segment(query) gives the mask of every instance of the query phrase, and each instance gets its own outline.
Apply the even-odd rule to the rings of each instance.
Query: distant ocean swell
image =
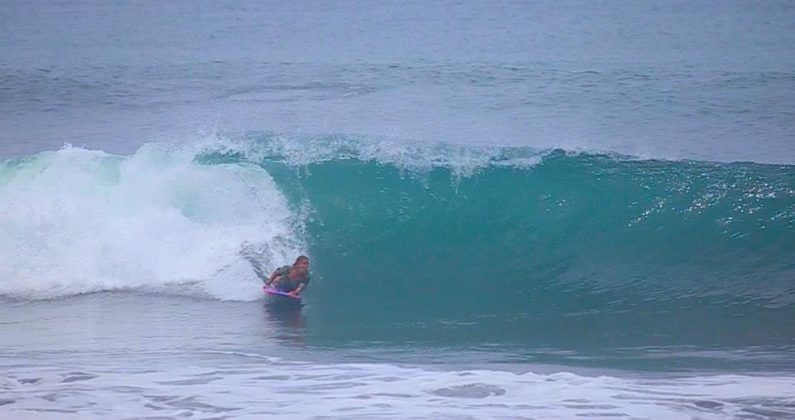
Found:
[[[698,317],[709,326],[731,318],[750,337],[790,341],[787,324],[795,314],[795,166],[637,160],[609,155],[492,147],[417,146],[364,142],[342,137],[285,141],[266,136],[245,142],[193,145],[181,149],[149,144],[128,158],[72,148],[4,162],[0,167],[0,282],[1,294],[37,298],[107,290],[143,288],[181,293],[189,289],[218,299],[255,299],[257,295],[250,259],[269,269],[300,253],[310,253],[317,279],[312,296],[332,319],[355,319],[365,313],[377,319],[451,319],[488,325],[490,316],[497,322],[541,323],[554,319],[588,319],[617,325],[640,316],[686,320]]]

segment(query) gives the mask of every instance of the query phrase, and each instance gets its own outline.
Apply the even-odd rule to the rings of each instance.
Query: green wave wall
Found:
[[[323,323],[344,323],[353,335],[368,331],[373,339],[514,341],[537,340],[610,342],[623,337],[634,344],[719,343],[751,344],[792,342],[790,322],[795,316],[795,169],[791,166],[619,160],[599,155],[573,155],[555,151],[532,168],[490,165],[463,177],[445,166],[417,173],[371,160],[339,159],[313,163],[298,168],[263,162],[295,207],[305,214],[305,233],[319,278],[312,296]]]

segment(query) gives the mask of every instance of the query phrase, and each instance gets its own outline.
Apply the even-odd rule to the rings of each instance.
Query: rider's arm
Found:
[[[290,293],[295,295],[296,296],[300,295],[301,292],[305,289],[306,285],[305,283],[300,283],[298,287],[291,292]]]
[[[266,282],[267,285],[269,285],[274,282],[274,280],[281,276],[281,273],[280,275],[279,270],[277,270],[273,272],[270,277]]]

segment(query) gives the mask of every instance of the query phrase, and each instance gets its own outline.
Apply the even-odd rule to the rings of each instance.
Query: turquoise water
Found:
[[[0,12],[0,206],[0,417],[21,418],[316,418],[577,418],[787,418],[795,415],[794,331],[795,307],[795,56],[794,7],[788,2],[745,3],[548,2],[326,3],[30,3],[5,1]],[[259,276],[302,254],[312,258],[312,281],[301,308],[264,297]]]
[[[271,171],[293,197],[293,203],[312,203],[305,227],[307,243],[324,278],[322,298],[332,300],[320,321],[349,325],[347,330],[333,333],[349,339],[362,334],[377,342],[428,341],[438,343],[499,343],[603,346],[632,345],[752,345],[790,343],[794,285],[795,173],[791,166],[681,162],[623,161],[604,156],[564,154],[555,150],[531,168],[488,165],[459,179],[446,168],[434,168],[420,175],[403,173],[393,165],[353,160],[335,160],[306,166],[302,174],[276,168]]]
[[[410,154],[393,154],[351,138],[298,140],[305,150],[325,151],[296,165],[281,140],[259,135],[252,138],[218,139],[180,147],[148,144],[129,157],[71,147],[4,162],[0,168],[2,312],[3,328],[4,403],[17,413],[89,413],[93,416],[158,413],[248,416],[286,414],[309,418],[333,404],[333,417],[355,409],[357,416],[454,415],[470,410],[489,416],[521,415],[670,416],[789,416],[791,393],[795,195],[792,165],[654,161],[615,156],[510,148],[460,148],[419,146]],[[313,280],[302,307],[264,298],[256,272],[268,272],[301,253],[311,256]],[[262,389],[270,390],[275,408],[256,399]],[[98,404],[98,400],[129,401],[122,409]],[[315,396],[295,409],[296,394]],[[534,395],[564,389],[558,397]]]

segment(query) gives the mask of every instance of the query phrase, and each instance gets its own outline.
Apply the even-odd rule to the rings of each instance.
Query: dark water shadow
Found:
[[[274,329],[273,336],[276,340],[282,344],[298,345],[305,346],[306,326],[306,320],[304,314],[302,313],[303,303],[289,299],[278,297],[269,297],[263,305],[270,328]]]

